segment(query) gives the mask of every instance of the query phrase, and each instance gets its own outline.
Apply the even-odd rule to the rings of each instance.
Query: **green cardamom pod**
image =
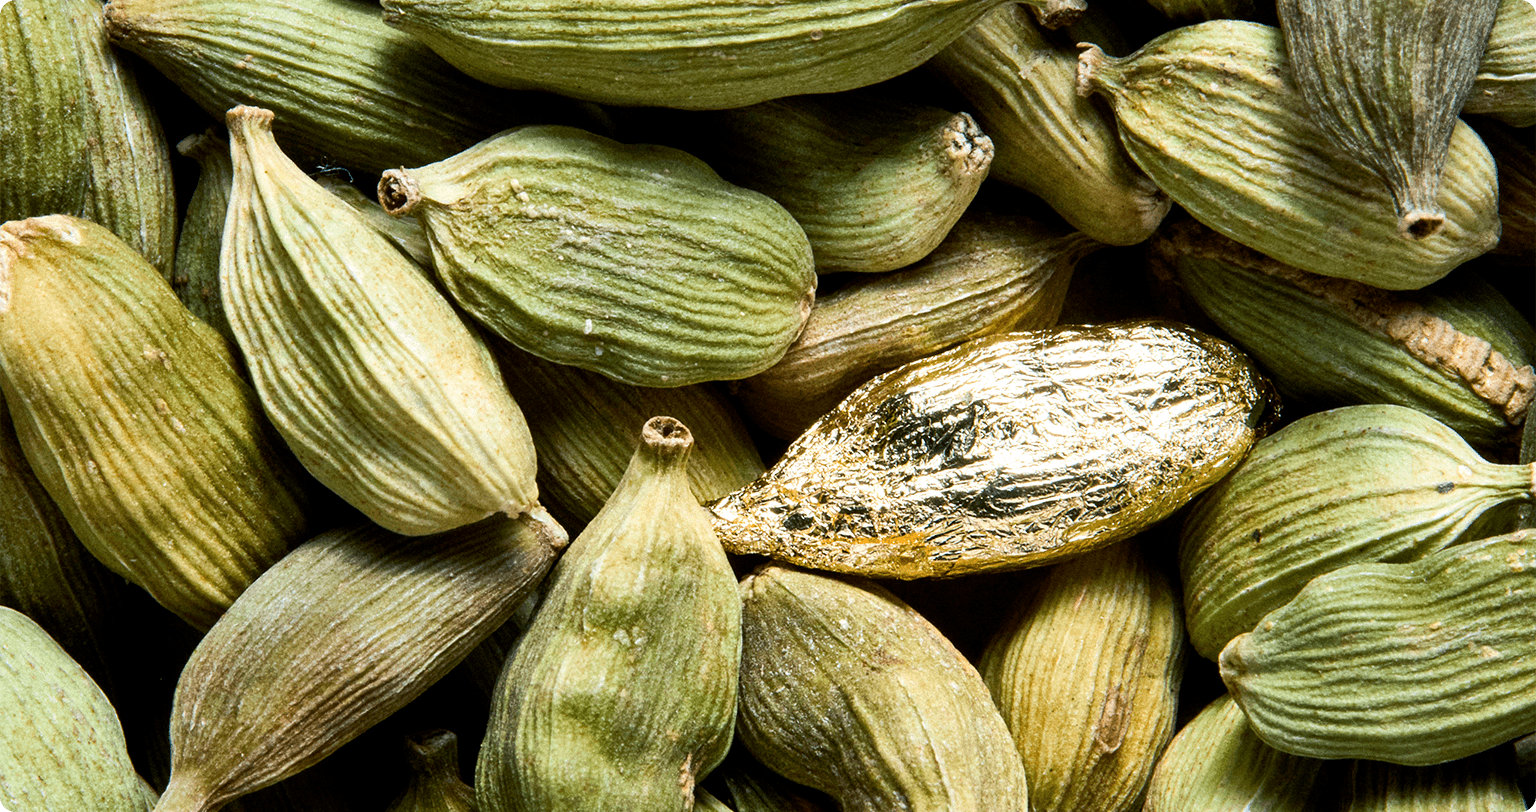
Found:
[[[385,212],[377,199],[366,195],[347,179],[342,179],[337,173],[323,173],[314,176],[314,180],[321,186],[345,202],[401,252],[430,274],[432,263],[430,249],[425,233],[417,219],[411,215],[392,216]]]
[[[1158,37],[1127,58],[1113,58],[1093,46],[1080,55],[1079,93],[1104,93],[1113,107],[1124,146],[1143,171],[1197,220],[1240,243],[1309,272],[1352,279],[1387,289],[1418,289],[1444,276],[1460,264],[1491,249],[1498,242],[1497,181],[1493,159],[1471,128],[1458,122],[1452,134],[1437,202],[1445,217],[1441,229],[1417,241],[1400,238],[1392,198],[1373,174],[1342,153],[1312,121],[1292,75],[1279,30],[1255,23],[1220,20],[1180,28]]]
[[[729,552],[767,555],[811,567],[878,577],[923,578],[1037,566],[1127,538],[1169,515],[1236,465],[1249,450],[1268,405],[1267,386],[1250,361],[1230,345],[1182,325],[1156,322],[1124,322],[1100,326],[1068,326],[980,338],[877,377],[860,387],[797,439],[768,473],[713,505],[716,530]]]
[[[678,150],[654,145],[631,146],[566,126],[532,126],[509,130],[447,160],[415,169],[388,170],[379,184],[379,200],[391,214],[416,213],[428,235],[438,275],[456,303],[503,338],[546,359],[591,370],[636,386],[668,387],[749,376],[775,363],[801,330],[813,302],[816,278],[809,244],[801,228],[785,209],[761,194],[729,184],[699,159]]]
[[[1264,616],[1252,630],[1233,639],[1221,652],[1219,663],[1223,679],[1256,733],[1276,749],[1315,758],[1363,758],[1413,766],[1436,764],[1480,752],[1536,729],[1536,673],[1528,665],[1536,650],[1530,630],[1530,589],[1536,561],[1530,553],[1532,531],[1518,532],[1454,546],[1410,563],[1353,564],[1316,577],[1287,604]]]
[[[696,812],[734,812],[731,808],[702,788],[697,788],[695,794],[695,802],[692,809]]]
[[[181,300],[192,314],[206,322],[227,339],[231,347],[237,347],[236,338],[223,309],[219,273],[224,228],[233,182],[233,164],[228,143],[210,128],[206,133],[189,136],[177,144],[178,153],[197,161],[201,171],[197,184],[189,201],[176,251],[172,283]]]
[[[741,648],[741,607],[731,566],[710,528],[708,513],[694,498],[685,469],[694,438],[685,425],[670,417],[653,417],[643,426],[640,445],[617,490],[559,560],[534,620],[502,673],[475,772],[477,798],[484,812],[628,812],[636,809],[692,811],[696,781],[722,761],[732,739]]]
[[[271,133],[272,112],[239,106],[228,114],[235,174],[221,264],[224,306],[268,415],[302,464],[320,481],[385,529],[408,535],[435,533],[476,521],[497,511],[513,517],[537,505],[534,451],[528,429],[487,348],[420,271],[346,204],[314,182],[278,148]]]
[[[458,747],[456,735],[446,730],[431,730],[412,735],[406,739],[406,753],[411,772],[409,783],[404,793],[389,806],[386,812],[474,812],[478,809],[473,788],[463,782],[459,776]]]
[[[1477,129],[1497,163],[1499,182],[1499,209],[1502,226],[1501,240],[1494,253],[1530,256],[1536,253],[1536,147],[1529,129],[1521,130],[1495,121],[1479,121]]]
[[[1351,763],[1339,806],[1340,812],[1445,812],[1449,810],[1474,810],[1478,812],[1528,812],[1519,783],[1512,749],[1496,748],[1464,759],[1423,767],[1409,767],[1376,761],[1357,760]]]
[[[1462,112],[1492,116],[1514,127],[1528,128],[1536,124],[1536,8],[1527,0],[1501,0],[1480,66]]]

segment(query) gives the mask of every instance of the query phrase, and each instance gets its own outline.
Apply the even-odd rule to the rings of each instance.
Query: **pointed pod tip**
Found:
[[[1086,98],[1093,94],[1095,72],[1101,70],[1109,58],[1099,46],[1089,43],[1077,43],[1077,47],[1084,50],[1080,51],[1076,80],[1076,92],[1079,97]]]
[[[410,214],[422,200],[417,182],[404,167],[388,170],[382,175],[377,188],[377,198],[382,208],[389,214],[395,216],[404,216]]]
[[[647,421],[642,428],[642,442],[645,447],[662,456],[673,456],[687,453],[693,445],[693,438],[689,429],[680,421],[674,418],[665,416],[656,416]]]
[[[226,114],[226,124],[230,128],[232,136],[238,131],[243,133],[254,132],[269,132],[276,113],[270,110],[253,106],[239,105],[229,110]]]

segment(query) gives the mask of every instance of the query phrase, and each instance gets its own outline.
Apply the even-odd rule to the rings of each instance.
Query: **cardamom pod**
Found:
[[[695,812],[734,812],[731,808],[701,787],[695,790],[695,802],[692,808]]]
[[[1501,0],[1480,66],[1462,112],[1492,116],[1512,126],[1524,128],[1536,125],[1536,8],[1527,0]]]
[[[192,314],[206,322],[225,337],[231,347],[238,347],[237,340],[223,309],[219,273],[224,228],[233,182],[233,164],[228,143],[210,128],[207,132],[188,136],[176,145],[179,153],[196,161],[200,168],[199,178],[188,204],[176,251],[172,283],[182,302]]]
[[[271,134],[273,112],[240,106],[228,114],[235,174],[221,263],[223,304],[267,413],[302,464],[320,481],[387,530],[418,536],[471,523],[497,511],[513,517],[537,505],[534,452],[526,424],[486,347],[419,270],[342,201],[320,187],[280,151]]]
[[[1528,130],[1519,130],[1498,122],[1481,120],[1476,128],[1496,161],[1499,181],[1499,208],[1502,230],[1500,243],[1493,249],[1494,253],[1531,256],[1536,253],[1536,147]]]
[[[1444,812],[1448,810],[1475,810],[1479,812],[1528,812],[1519,783],[1512,749],[1497,748],[1466,758],[1441,764],[1421,767],[1408,767],[1376,761],[1357,760],[1351,763],[1339,806],[1340,812]]]
[[[1124,539],[1166,517],[1237,464],[1253,443],[1268,403],[1266,385],[1249,360],[1226,343],[1181,325],[1151,321],[1097,326],[1068,326],[977,339],[870,380],[805,432],[764,476],[712,505],[716,530],[730,552],[764,554],[807,566],[879,577],[918,578],[1037,566]]]
[[[1222,481],[1198,499],[1184,522],[1180,539],[1180,566],[1185,592],[1186,627],[1197,653],[1214,660],[1231,638],[1253,628],[1263,616],[1281,607],[1316,577],[1349,563],[1415,560],[1457,542],[1480,515],[1501,503],[1533,499],[1533,466],[1487,463],[1449,428],[1416,410],[1390,405],[1363,405],[1336,409],[1303,417],[1255,444],[1251,453]]]
[[[348,179],[342,179],[337,173],[321,173],[312,177],[318,184],[346,203],[386,239],[430,275],[432,264],[430,249],[425,233],[417,219],[413,215],[392,216],[386,213],[376,199],[365,195]]]
[[[430,730],[407,737],[405,749],[411,772],[409,783],[404,793],[389,806],[386,812],[474,812],[478,809],[473,788],[463,782],[459,776],[457,735],[448,730]]]
[[[1533,538],[1529,530],[1454,546],[1410,563],[1353,564],[1316,577],[1286,605],[1266,615],[1252,630],[1233,639],[1221,652],[1219,663],[1223,680],[1258,735],[1279,750],[1316,758],[1362,758],[1420,767],[1469,756],[1536,729],[1536,673],[1527,665],[1536,653],[1530,631],[1529,590],[1536,562],[1529,553]]]
[[[509,130],[447,160],[416,169],[387,171],[379,184],[380,201],[391,214],[416,213],[427,232],[439,278],[459,305],[503,338],[546,359],[591,370],[636,386],[668,387],[749,376],[775,363],[801,330],[814,298],[816,279],[808,239],[788,212],[765,196],[727,183],[703,162],[679,150],[653,145],[628,146],[569,126],[532,126]]]
[[[1124,146],[1140,167],[1166,192],[1200,222],[1253,249],[1309,272],[1352,279],[1387,289],[1417,289],[1439,279],[1464,262],[1491,249],[1498,242],[1497,183],[1493,160],[1469,126],[1455,125],[1437,201],[1446,218],[1439,232],[1419,240],[1403,240],[1398,233],[1391,196],[1373,174],[1339,151],[1309,117],[1277,29],[1255,23],[1219,20],[1176,29],[1155,39],[1127,58],[1112,58],[1093,46],[1080,55],[1079,93],[1103,93],[1113,106]]]
[[[741,607],[731,566],[710,529],[707,511],[695,500],[685,469],[694,439],[687,427],[670,417],[653,417],[644,425],[639,446],[618,488],[557,564],[535,619],[502,672],[475,773],[477,799],[484,812],[692,811],[696,781],[722,761],[731,742],[741,650]]]

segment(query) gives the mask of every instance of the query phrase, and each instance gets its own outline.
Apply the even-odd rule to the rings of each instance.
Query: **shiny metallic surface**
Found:
[[[763,477],[712,505],[716,533],[731,552],[764,554],[814,568],[894,578],[942,577],[1044,564],[1131,536],[1170,514],[1231,469],[1250,449],[1270,402],[1269,388],[1250,360],[1231,345],[1182,325],[1165,322],[1127,322],[1097,326],[1067,326],[979,339],[871,380],[808,430]]]

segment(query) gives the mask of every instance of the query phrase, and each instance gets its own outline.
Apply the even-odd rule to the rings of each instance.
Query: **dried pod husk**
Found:
[[[974,115],[993,141],[995,152],[990,176],[1039,195],[1074,227],[1103,244],[1131,245],[1149,237],[1172,206],[1167,196],[1133,162],[1119,142],[1114,122],[1091,101],[1076,95],[1077,57],[1046,38],[1021,8],[1010,3],[989,14],[928,63],[949,79],[974,108]]]
[[[967,213],[933,253],[907,269],[850,283],[817,300],[802,333],[772,368],[732,385],[746,415],[758,426],[783,439],[795,438],[856,388],[878,374],[971,339],[1003,332],[1055,326],[1077,261],[1102,246],[1085,235],[1020,216]]]
[[[760,762],[790,779],[831,794],[844,812],[902,809],[917,812],[1024,812],[1029,809],[1024,766],[979,674],[938,630],[888,591],[872,583],[767,564],[742,581],[743,648],[738,736]]]
[[[477,800],[486,812],[629,812],[636,809],[689,811],[693,808],[695,782],[722,761],[731,742],[741,650],[741,606],[729,561],[710,529],[708,513],[695,499],[685,470],[694,439],[688,428],[671,417],[653,417],[643,426],[640,445],[616,491],[556,565],[538,612],[501,676],[475,772]]]
[[[940,0],[918,4],[897,0],[795,0],[777,4],[770,16],[759,7],[735,2],[703,10],[678,0],[637,0],[601,5],[585,0],[539,0],[512,7],[489,0],[385,0],[383,20],[421,40],[462,71],[485,82],[506,87],[537,88],[605,104],[658,106],[688,109],[720,109],[740,107],[784,96],[849,90],[888,79],[917,66],[1001,0]],[[1049,0],[1028,0],[1042,6]]]
[[[386,812],[474,812],[478,809],[473,788],[462,781],[459,775],[457,735],[448,730],[431,730],[407,737],[405,749],[411,772],[409,783],[404,793],[389,806]]]
[[[23,812],[147,812],[155,805],[154,793],[133,770],[119,721],[108,699],[86,673],[40,626],[21,613],[0,605],[0,717],[7,721],[0,749],[0,807]]]
[[[1493,121],[1479,121],[1477,129],[1494,158],[1498,169],[1499,185],[1499,209],[1502,226],[1501,240],[1492,252],[1501,254],[1536,255],[1536,140],[1529,129],[1520,130]]]
[[[71,214],[106,225],[169,279],[175,250],[176,206],[168,147],[159,122],[138,85],[133,66],[109,46],[97,0],[13,0],[0,10],[0,105],[0,222],[54,214]]]
[[[752,481],[766,469],[751,436],[732,402],[712,383],[662,389],[632,386],[593,372],[547,361],[499,340],[492,345],[514,397],[522,403],[540,463],[537,479],[542,503],[567,527],[584,526],[598,513],[614,491],[630,463],[638,439],[637,428],[653,415],[670,415],[691,428],[696,440],[686,471],[697,501],[715,501]]]
[[[1318,128],[1337,148],[1374,173],[1386,187],[1395,203],[1399,233],[1409,239],[1421,239],[1437,232],[1445,220],[1436,200],[1450,139],[1481,62],[1500,0],[1277,0],[1277,11],[1295,84]]]
[[[85,546],[108,567],[148,590],[160,603],[200,629],[208,628],[246,586],[308,532],[306,513],[309,484],[263,416],[255,394],[238,375],[222,336],[186,311],[165,280],[132,249],[100,225],[59,214],[0,225],[0,277],[6,280],[0,307],[0,383],[28,461]]]
[[[1160,235],[1152,249],[1204,313],[1265,368],[1284,397],[1329,406],[1387,402],[1417,409],[1445,423],[1476,447],[1500,451],[1512,448],[1536,391],[1536,374],[1532,367],[1536,332],[1502,295],[1474,275],[1454,274],[1423,290],[1406,292],[1385,291],[1354,281],[1315,275],[1270,259],[1189,221]]]
[[[703,162],[680,150],[654,145],[627,145],[568,126],[532,126],[509,130],[447,160],[419,168],[386,171],[379,185],[379,199],[389,213],[416,213],[427,232],[438,276],[457,304],[503,338],[546,359],[591,370],[637,386],[667,387],[749,376],[775,363],[801,330],[813,302],[816,279],[809,243],[790,213],[764,195],[727,183]]]
[[[534,451],[528,429],[487,348],[423,274],[347,205],[314,182],[278,148],[271,133],[272,112],[241,106],[228,114],[235,174],[221,263],[223,303],[269,417],[302,463],[319,480],[382,527],[411,536],[439,532],[501,512],[513,517],[537,504]]]
[[[377,199],[366,195],[347,179],[343,179],[339,174],[327,172],[315,175],[314,179],[318,184],[349,205],[371,226],[378,231],[403,254],[407,256],[429,274],[432,264],[430,248],[425,233],[414,215],[392,216],[385,212]]]
[[[1158,322],[1126,322],[1100,326],[1067,326],[978,339],[892,371],[863,385],[802,435],[765,475],[713,505],[716,531],[730,552],[764,554],[812,567],[879,577],[918,578],[1037,566],[1127,538],[1173,512],[1236,465],[1254,442],[1268,405],[1267,386],[1248,359],[1228,344],[1184,326]]]
[[[1410,767],[1375,761],[1357,760],[1350,764],[1338,807],[1339,812],[1446,812],[1450,810],[1467,810],[1471,812],[1526,812],[1527,808],[1518,782],[1512,749],[1496,748],[1470,757],[1432,766]]]
[[[1256,733],[1276,749],[1316,758],[1361,758],[1415,766],[1435,764],[1479,753],[1536,728],[1536,673],[1527,665],[1536,653],[1536,639],[1531,636],[1529,590],[1536,573],[1530,530],[1453,546],[1410,563],[1353,564],[1319,576],[1282,607],[1264,616],[1254,629],[1231,640],[1218,657],[1222,677]]]
[[[1220,20],[1180,28],[1159,37],[1128,57],[1113,59],[1092,46],[1080,55],[1079,92],[1105,94],[1113,107],[1124,146],[1142,169],[1197,220],[1235,240],[1279,260],[1314,273],[1352,279],[1387,289],[1416,289],[1437,280],[1462,263],[1491,249],[1498,241],[1497,180],[1493,159],[1471,128],[1458,122],[1452,134],[1437,202],[1445,217],[1439,232],[1419,240],[1400,238],[1392,197],[1373,174],[1340,151],[1311,120],[1288,63],[1279,30],[1256,23]]]
[[[199,644],[178,680],[171,727],[173,775],[155,812],[210,812],[236,797],[270,785],[313,764],[408,703],[451,669],[506,619],[551,566],[566,535],[542,510],[511,519],[499,516],[427,538],[408,538],[368,525],[327,532],[301,545],[251,585]]]
[[[1179,600],[1167,578],[1149,568],[1135,542],[1124,542],[1074,558],[1050,569],[1039,587],[1018,599],[1013,616],[991,639],[979,667],[1018,747],[1029,776],[1033,812],[1123,812],[1135,806],[1162,751],[1174,733],[1179,688],[1184,668],[1184,637]]]
[[[1319,760],[1286,754],[1268,746],[1248,727],[1245,717],[1230,695],[1223,695],[1205,708],[1175,735],[1152,774],[1142,812],[1254,812],[1314,812],[1319,808],[1313,801],[1325,763]]]
[[[1536,125],[1536,8],[1527,0],[1501,0],[1480,66],[1462,112],[1492,116],[1512,126],[1524,128]]]
[[[195,159],[201,168],[199,178],[188,204],[176,250],[172,285],[183,303],[191,313],[206,322],[227,339],[231,347],[237,347],[236,338],[224,313],[219,278],[220,256],[233,179],[233,165],[228,143],[210,128],[207,132],[188,136],[176,145],[181,155]]]

